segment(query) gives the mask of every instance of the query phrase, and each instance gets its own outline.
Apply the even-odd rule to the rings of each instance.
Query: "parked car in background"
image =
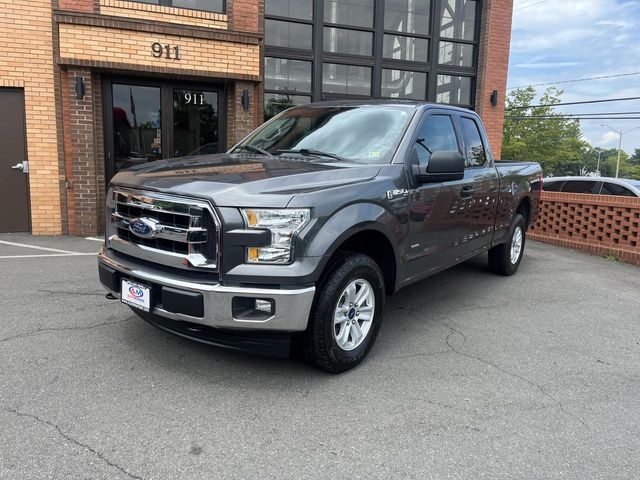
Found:
[[[548,191],[573,193],[594,194],[636,197],[640,197],[640,180],[634,180],[604,177],[570,176],[565,177],[552,177],[543,179],[543,190]]]

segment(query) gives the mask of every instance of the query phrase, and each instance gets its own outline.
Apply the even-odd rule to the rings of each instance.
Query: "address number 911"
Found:
[[[163,58],[176,60],[180,60],[180,46],[164,45],[158,42],[154,42],[151,46],[153,58]]]

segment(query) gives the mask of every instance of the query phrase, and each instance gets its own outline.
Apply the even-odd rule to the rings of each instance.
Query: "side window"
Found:
[[[461,117],[464,138],[466,149],[466,153],[467,167],[476,167],[483,166],[486,162],[486,154],[479,129],[477,124],[473,119],[465,117]]]
[[[594,193],[594,188],[598,183],[594,181],[566,181],[562,190],[563,192],[572,193],[576,193],[589,194]]]
[[[425,119],[418,135],[418,139],[414,147],[413,156],[417,156],[420,165],[425,166],[428,164],[432,152],[437,151],[459,151],[457,140],[451,117],[448,115],[430,115]]]
[[[632,191],[621,185],[605,182],[602,187],[601,194],[605,195],[628,196],[634,197],[635,196]]]
[[[553,182],[545,182],[543,186],[543,190],[546,191],[556,192],[561,191],[561,188],[564,182],[560,181],[557,181]]]

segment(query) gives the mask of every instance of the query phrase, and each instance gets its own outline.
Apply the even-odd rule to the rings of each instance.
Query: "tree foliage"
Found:
[[[505,120],[502,153],[503,158],[518,161],[537,161],[542,165],[545,176],[578,175],[582,174],[583,160],[590,148],[587,142],[583,140],[579,121],[570,119],[557,113],[552,105],[561,102],[562,91],[552,87],[547,89],[539,100],[535,102],[536,90],[530,86],[526,88],[515,89],[507,96],[507,112]],[[537,104],[547,106],[533,106]]]

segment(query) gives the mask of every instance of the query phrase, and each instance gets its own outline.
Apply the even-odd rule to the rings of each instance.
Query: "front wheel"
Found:
[[[381,324],[384,295],[384,285],[383,276],[376,262],[366,255],[351,253],[347,253],[333,264],[319,287],[314,308],[305,337],[305,351],[308,358],[317,366],[329,372],[336,373],[345,371],[356,366],[366,357],[373,345]]]
[[[495,273],[506,276],[513,275],[517,270],[522,259],[525,247],[526,233],[526,222],[524,218],[521,214],[516,214],[513,219],[509,234],[505,243],[494,247],[489,250],[489,264],[491,268]]]

